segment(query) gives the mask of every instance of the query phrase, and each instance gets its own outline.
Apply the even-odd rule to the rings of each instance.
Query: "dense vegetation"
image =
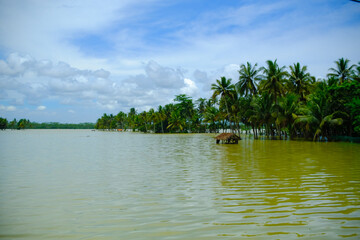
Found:
[[[259,67],[248,62],[240,65],[239,74],[239,80],[235,83],[230,79],[222,77],[212,84],[213,95],[210,99],[200,98],[194,102],[192,98],[183,94],[175,96],[174,102],[148,111],[138,112],[132,107],[128,113],[120,111],[116,116],[105,114],[96,121],[95,129],[131,129],[136,131],[162,133],[171,132],[217,132],[221,129],[229,129],[234,132],[249,131],[257,138],[261,135],[274,138],[301,138],[317,140],[326,139],[334,139],[338,136],[360,136],[360,65],[351,65],[348,59],[342,58],[335,62],[335,68],[330,68],[326,79],[316,79],[307,71],[307,67],[296,63],[288,67],[278,65],[277,61],[267,61],[265,67]]]
[[[0,128],[1,130],[8,129],[19,129],[17,130],[24,129],[94,129],[95,125],[94,123],[80,123],[76,124],[70,123],[62,123],[54,122],[42,123],[30,122],[29,120],[25,119],[21,119],[18,121],[15,119],[9,122],[4,118],[0,118]]]

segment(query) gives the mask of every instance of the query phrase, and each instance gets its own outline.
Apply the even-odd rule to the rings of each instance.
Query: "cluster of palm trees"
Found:
[[[192,98],[184,94],[176,96],[173,103],[163,106],[159,106],[157,110],[152,109],[138,113],[133,107],[128,114],[121,112],[115,116],[105,114],[96,122],[96,129],[114,129],[118,128],[160,133],[171,132],[217,132],[221,129],[226,129],[238,134],[243,132],[250,133],[256,138],[260,136],[275,138],[294,138],[298,137],[315,140],[320,139],[331,139],[337,136],[360,136],[360,65],[351,65],[348,59],[342,58],[335,62],[336,66],[330,69],[326,79],[315,79],[308,71],[306,66],[296,63],[288,67],[278,65],[277,61],[267,61],[265,67],[259,67],[248,62],[240,65],[239,80],[233,84],[232,79],[222,77],[210,86],[214,93],[210,99],[200,98],[193,102]]]

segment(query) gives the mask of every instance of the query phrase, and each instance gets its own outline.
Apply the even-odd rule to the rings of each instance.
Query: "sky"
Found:
[[[276,0],[272,1],[258,0],[171,0],[112,0],[86,1],[0,0],[0,116],[9,120],[25,118],[37,122],[60,122],[67,123],[94,122],[105,113],[114,115],[121,111],[127,113],[132,106],[139,112],[171,103],[177,94],[186,94],[195,100],[201,97],[207,98],[211,97],[211,84],[222,76],[232,79],[233,84],[238,81],[238,71],[241,64],[248,62],[264,67],[266,60],[276,60],[282,66],[288,66],[298,62],[308,67],[308,71],[317,78],[325,78],[330,67],[335,67],[334,61],[342,57],[349,59],[353,65],[360,62],[360,4],[347,0],[306,0],[302,1]]]

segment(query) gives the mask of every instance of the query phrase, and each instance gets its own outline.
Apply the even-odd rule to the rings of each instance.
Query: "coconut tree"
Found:
[[[157,114],[156,115],[157,119],[161,124],[161,130],[163,134],[164,132],[164,128],[163,123],[166,119],[166,115],[163,107],[160,105],[158,108]]]
[[[177,110],[171,112],[171,115],[169,120],[169,124],[167,128],[170,128],[171,130],[178,131],[178,130],[183,131],[183,130],[186,125],[186,119],[184,119],[181,115],[180,110],[177,109]]]
[[[146,128],[141,130],[145,130],[145,133],[149,132],[148,131],[147,124],[149,121],[149,116],[147,112],[145,111],[144,111],[140,113],[139,116],[138,121],[139,119],[139,125],[144,128]]]
[[[124,112],[120,111],[115,117],[115,120],[117,124],[117,128],[125,129],[124,128],[124,124],[127,116],[126,115]]]
[[[262,67],[261,70],[262,70],[264,75],[263,74],[264,79],[261,82],[261,89],[263,92],[267,92],[271,95],[273,99],[276,104],[278,103],[278,97],[281,97],[285,92],[285,86],[284,84],[286,80],[285,78],[288,74],[286,70],[285,71],[285,66],[279,67],[278,63],[277,65],[277,60],[273,61],[269,60],[266,62],[267,66],[268,67]]]
[[[328,87],[326,83],[320,83],[318,87],[317,91],[312,94],[306,106],[299,109],[300,114],[293,114],[294,121],[294,125],[302,127],[304,131],[308,136],[311,132],[313,135],[313,141],[317,140],[321,136],[329,138],[335,126],[343,125],[343,116],[346,116],[346,113],[339,111],[334,111],[331,109],[331,105],[328,100],[329,98],[329,94]]]
[[[236,114],[239,121],[239,125],[241,123],[245,125],[241,125],[240,128],[246,129],[246,126],[249,126],[250,121],[249,123],[248,109],[251,109],[251,105],[250,105],[253,98],[254,97],[247,96],[249,97],[243,97],[239,96],[235,104],[236,104]]]
[[[294,114],[298,113],[299,104],[298,103],[299,96],[297,94],[291,93],[279,99],[279,105],[277,105],[278,111],[274,112],[273,116],[275,119],[275,123],[279,128],[284,130],[285,134],[285,138],[287,138],[287,133],[289,133],[291,138],[294,134],[293,126],[294,120]]]
[[[134,131],[137,125],[137,117],[136,119],[137,113],[135,108],[130,108],[130,110],[128,114],[128,122],[129,126],[132,130],[133,131]]]
[[[197,108],[197,110],[201,115],[204,114],[206,107],[206,100],[207,102],[206,98],[200,98],[196,100]]]
[[[0,130],[5,130],[7,127],[8,123],[7,119],[3,118],[0,117]]]
[[[355,133],[356,133],[360,135],[360,98],[353,98],[351,102],[348,103],[348,107],[350,108],[350,114],[353,120],[352,121],[352,125],[354,128]],[[349,130],[351,136],[351,129],[350,131]]]
[[[321,106],[317,104],[319,103],[315,103],[311,102],[309,107],[304,111],[303,109],[303,115],[293,115],[294,119],[294,125],[300,125],[303,129],[305,133],[313,132],[313,141],[315,141],[321,136],[328,137],[330,136],[329,132],[329,128],[336,126],[343,125],[343,118],[335,116],[342,115],[342,112],[336,112],[326,115],[321,108]]]
[[[306,100],[305,96],[309,94],[312,79],[311,74],[307,72],[307,68],[308,67],[304,66],[301,67],[300,63],[295,63],[291,66],[288,67],[290,68],[289,79],[288,84],[290,91],[295,93],[299,95],[301,101],[305,101]]]
[[[147,115],[147,118],[149,121],[151,126],[152,123],[153,127],[153,131],[155,134],[156,130],[156,128],[155,130],[157,119],[156,114],[154,109],[152,107],[147,113],[148,117]]]
[[[239,75],[239,80],[235,85],[236,88],[240,95],[244,95],[246,96],[251,95],[255,95],[257,92],[257,82],[260,81],[259,69],[257,69],[257,65],[256,63],[253,67],[248,61],[245,66],[245,64],[241,64],[239,72],[240,76]]]
[[[353,70],[352,69],[357,65],[351,65],[350,67],[350,60],[342,58],[341,58],[337,61],[335,61],[336,67],[337,68],[331,68],[328,70],[332,72],[327,75],[329,77],[334,77],[338,80],[339,84],[341,84],[347,81],[351,80],[352,74],[353,74]]]
[[[197,104],[196,110],[196,114],[195,112],[194,116],[197,115],[199,122],[198,121],[199,131],[204,132],[205,132],[206,126],[202,124],[204,118],[204,114],[206,109],[206,105],[207,99],[205,98],[200,98],[196,100],[196,106]],[[192,122],[194,119],[193,117]]]
[[[266,136],[270,136],[269,135],[272,131],[273,118],[272,115],[274,106],[272,98],[270,94],[266,92],[261,95],[257,96],[253,98],[250,104],[250,108],[247,110],[246,114],[253,129],[254,134],[256,139],[257,135],[257,129],[261,127],[265,126],[265,132]]]
[[[235,94],[235,86],[231,83],[232,79],[228,79],[225,77],[221,77],[220,80],[216,79],[216,84],[212,84],[211,87],[212,90],[214,90],[212,97],[214,99],[218,96],[220,95],[220,98],[225,104],[227,115],[227,117],[230,123],[230,113],[228,103],[228,99],[233,97],[232,96]]]
[[[360,62],[357,63],[359,64],[355,66],[355,70],[353,72],[353,79],[356,81],[360,82]]]
[[[179,103],[176,104],[177,109],[179,110],[182,117],[183,118],[184,118],[188,125],[188,130],[192,130],[190,128],[191,124],[191,120],[194,112],[194,105],[192,101],[192,98],[188,96],[185,94],[179,94],[181,95],[176,95],[174,101]]]
[[[204,113],[204,117],[203,122],[209,125],[209,127],[210,131],[214,131],[215,132],[217,128],[216,126],[217,124],[215,123],[219,121],[219,113],[220,113],[218,109],[213,106],[208,106],[210,107],[207,107]]]

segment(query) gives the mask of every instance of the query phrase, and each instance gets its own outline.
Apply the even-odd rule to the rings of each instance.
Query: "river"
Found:
[[[150,134],[107,132],[84,130],[35,130],[15,131],[0,131],[0,238],[7,239],[219,239],[360,239],[360,144],[243,139],[236,145],[215,144],[214,135],[204,134]]]

